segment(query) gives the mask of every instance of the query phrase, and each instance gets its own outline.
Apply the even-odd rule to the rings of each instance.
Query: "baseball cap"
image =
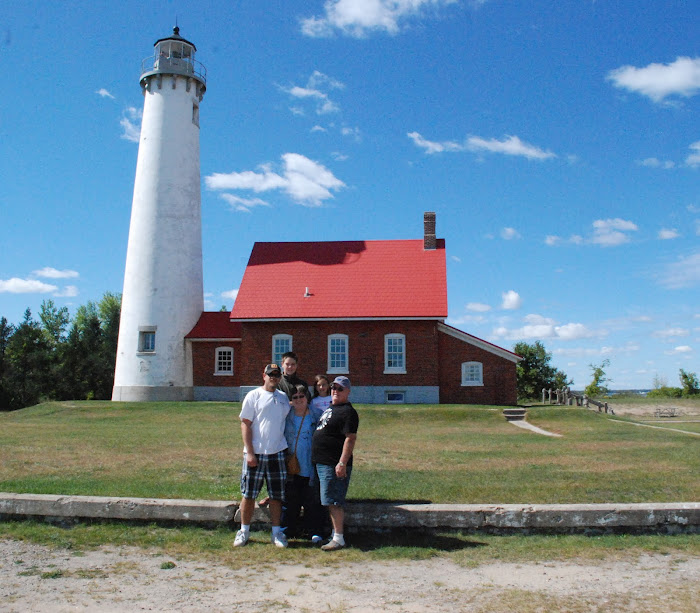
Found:
[[[343,376],[337,376],[332,383],[337,384],[347,389],[351,389],[351,385],[350,381],[347,377]]]
[[[271,363],[266,365],[264,373],[269,376],[270,375],[277,374],[275,375],[281,376],[281,371],[280,367],[276,364],[275,363]]]

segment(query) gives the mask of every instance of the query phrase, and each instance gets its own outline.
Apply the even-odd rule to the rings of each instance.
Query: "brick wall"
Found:
[[[440,371],[440,403],[511,405],[517,405],[516,374],[516,364],[506,359],[444,333],[439,333]],[[483,386],[461,386],[461,363],[469,361],[481,362],[483,366]]]
[[[273,334],[290,334],[293,338],[293,349],[299,356],[298,375],[311,384],[315,375],[327,373],[327,339],[330,334],[348,334],[349,362],[349,377],[354,385],[438,386],[438,335],[436,321],[348,321],[328,322],[316,321],[312,322],[275,322],[243,323],[242,328],[242,360],[240,372],[241,385],[257,384],[262,381],[262,370],[271,358]],[[405,334],[406,340],[406,374],[384,374],[384,335],[389,333]]]
[[[194,341],[192,345],[193,381],[195,387],[208,386],[221,387],[240,386],[241,345],[241,341]],[[233,376],[214,375],[215,367],[216,348],[225,346],[234,348],[234,372]]]

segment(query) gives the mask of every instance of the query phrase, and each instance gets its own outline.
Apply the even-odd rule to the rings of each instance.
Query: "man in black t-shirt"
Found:
[[[332,405],[321,416],[318,427],[313,436],[312,445],[312,461],[315,465],[319,479],[322,505],[328,507],[333,528],[333,535],[330,541],[320,548],[325,551],[339,550],[345,547],[343,532],[344,524],[344,504],[352,470],[352,456],[356,440],[359,423],[359,417],[355,409],[349,402],[351,384],[347,377],[340,376],[335,378],[331,386]]]

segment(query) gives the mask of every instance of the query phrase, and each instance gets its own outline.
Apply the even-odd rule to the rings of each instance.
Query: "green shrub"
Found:
[[[652,398],[681,398],[683,395],[683,391],[681,388],[673,387],[664,386],[651,390],[647,393],[647,397]]]

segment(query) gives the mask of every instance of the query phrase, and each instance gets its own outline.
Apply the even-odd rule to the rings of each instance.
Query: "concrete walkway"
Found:
[[[371,503],[358,502],[347,504],[346,521],[349,530],[408,528],[425,529],[461,529],[491,532],[593,532],[620,531],[700,532],[700,503],[592,504],[557,504],[553,505],[499,504],[451,504]],[[115,520],[142,522],[173,522],[209,525],[232,524],[239,504],[232,501],[126,498],[0,493],[0,519],[38,519],[59,522],[68,522],[82,519]],[[269,522],[268,510],[256,507],[254,522]]]

